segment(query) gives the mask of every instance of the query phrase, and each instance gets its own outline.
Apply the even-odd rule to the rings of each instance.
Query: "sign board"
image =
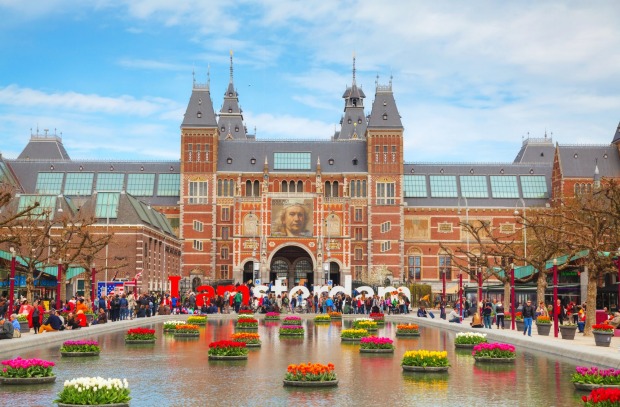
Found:
[[[122,293],[124,282],[112,281],[110,282],[98,282],[97,287],[97,297],[100,298],[102,294],[108,295],[114,293],[119,295]],[[106,285],[107,287],[107,293],[106,290]]]
[[[328,279],[327,284],[329,287],[333,286],[333,280],[329,280]]]
[[[254,284],[256,285],[260,285],[261,283],[261,279],[255,279]]]

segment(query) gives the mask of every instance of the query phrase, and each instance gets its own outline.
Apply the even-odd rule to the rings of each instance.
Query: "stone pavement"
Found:
[[[536,352],[540,352],[558,357],[569,359],[576,363],[588,366],[612,367],[620,370],[620,337],[613,337],[610,347],[599,347],[595,345],[593,336],[587,337],[577,332],[574,340],[565,340],[553,337],[553,328],[550,336],[541,336],[537,334],[534,322],[531,337],[525,336],[521,332],[499,329],[477,329],[469,327],[470,317],[461,324],[450,323],[437,317],[440,312],[434,310],[435,318],[418,318],[415,312],[403,315],[386,315],[387,321],[419,324],[422,327],[432,327],[451,332],[477,332],[486,333],[489,341],[496,341],[514,344],[518,349],[525,349]],[[98,335],[141,326],[146,327],[168,320],[179,319],[186,319],[189,315],[168,315],[105,323],[76,330],[67,330],[60,332],[50,332],[42,334],[24,333],[21,338],[0,341],[0,358],[5,359],[19,356],[19,350],[30,349],[39,345],[60,345],[67,340],[92,337]],[[207,315],[210,320],[238,318],[235,313],[219,315]],[[345,320],[365,317],[359,313],[358,315],[344,315]],[[294,314],[305,319],[313,319],[315,314]],[[257,314],[260,320],[264,315]]]
[[[426,326],[454,332],[471,332],[486,333],[489,342],[503,342],[515,345],[517,349],[525,349],[544,353],[563,358],[570,359],[577,363],[589,366],[594,365],[601,367],[612,367],[620,370],[620,337],[612,337],[610,347],[595,346],[594,337],[576,332],[574,340],[564,340],[558,332],[558,338],[553,337],[553,324],[549,336],[538,335],[535,322],[532,325],[532,337],[524,336],[522,332],[505,329],[496,329],[495,324],[492,329],[470,327],[471,317],[464,320],[462,324],[450,323],[439,318],[439,310],[432,310],[435,315],[435,319],[417,317],[416,310],[409,314],[390,316],[386,316],[386,320],[409,322],[416,323],[422,327]]]

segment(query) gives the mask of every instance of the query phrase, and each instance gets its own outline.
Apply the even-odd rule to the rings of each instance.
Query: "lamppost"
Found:
[[[559,328],[559,323],[558,319],[560,310],[559,311],[557,303],[558,297],[558,287],[557,258],[553,258],[553,299],[554,321],[554,335],[557,339]]]
[[[446,303],[445,302],[446,294],[446,270],[445,265],[442,269],[442,304]]]
[[[9,308],[8,306],[9,315],[12,315],[13,313],[15,289],[15,283],[16,261],[16,253],[14,248],[10,246],[11,258],[10,280],[9,287]]]
[[[620,312],[620,248],[618,248],[617,255],[617,263],[616,263],[618,271],[618,279],[617,277],[618,289],[617,308],[617,312]]]
[[[510,282],[510,303],[511,325],[511,330],[515,330],[515,282],[514,267],[514,263],[511,263]]]
[[[459,273],[459,301],[460,315],[461,321],[463,318],[463,303],[462,280],[462,270]],[[461,197],[465,202],[465,207],[466,223],[469,227],[469,208],[467,198],[464,196],[460,196],[458,199],[458,212],[460,215],[460,203]],[[468,229],[467,231],[466,240],[467,248],[468,264],[469,262],[469,255],[470,251],[469,236],[470,234]],[[469,263],[468,266],[469,269]]]
[[[463,279],[462,272],[459,272],[459,302],[460,316],[461,322],[463,319]]]
[[[61,285],[63,268],[62,263],[62,257],[59,257],[58,261],[57,274],[57,280],[56,301],[56,309],[60,309],[61,293]]]
[[[526,206],[524,201],[523,198],[519,198],[517,202],[517,205],[520,201],[521,202],[523,209],[523,229],[524,251],[524,256],[527,260],[527,231],[526,210]],[[519,211],[515,208],[514,214],[517,216],[519,215]]]
[[[96,287],[95,288],[96,272],[95,264],[94,261],[91,265],[91,297],[92,307],[93,311],[95,309],[95,305]]]
[[[476,259],[477,266],[477,270],[478,290],[478,304],[482,304],[483,286],[483,280],[482,269],[478,263],[478,259]],[[478,308],[480,308],[479,305]]]

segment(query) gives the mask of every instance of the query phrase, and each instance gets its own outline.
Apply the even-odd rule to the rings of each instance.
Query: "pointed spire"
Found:
[[[208,64],[207,75],[207,89],[210,89],[210,64]]]
[[[233,81],[233,52],[234,51],[230,50],[230,82],[232,85]]]
[[[594,182],[594,188],[598,189],[599,187],[600,189],[600,175],[598,165],[598,159],[595,159],[595,167],[593,180]]]
[[[355,52],[353,52],[353,70],[352,68],[353,85],[357,84],[356,83],[356,59]]]
[[[196,84],[195,73],[195,67],[193,64],[192,73],[192,78],[193,83],[192,85],[194,89]]]

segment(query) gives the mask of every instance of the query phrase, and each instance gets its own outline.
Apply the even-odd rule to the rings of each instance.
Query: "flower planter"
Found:
[[[609,347],[611,342],[611,338],[613,337],[614,333],[612,332],[598,332],[594,331],[593,333],[595,341],[596,346]]]
[[[246,347],[249,348],[257,348],[261,347],[261,343],[246,343]]]
[[[573,340],[575,338],[575,334],[578,326],[574,326],[560,325],[559,328],[562,338],[563,339],[569,340]]]
[[[258,326],[235,326],[235,329],[238,330],[257,330],[258,328]]]
[[[303,337],[305,335],[302,331],[302,333],[284,333],[280,332],[279,334],[282,338],[282,336],[289,337]]]
[[[142,339],[144,340],[132,339],[133,340],[126,339],[125,342],[125,344],[154,344],[156,340],[157,339]]]
[[[449,368],[449,366],[437,366],[433,367],[425,366],[414,366],[402,365],[402,367],[403,371],[412,372],[432,373],[436,373],[447,372]]]
[[[48,376],[46,377],[40,377],[20,378],[16,378],[0,377],[0,383],[7,385],[30,385],[51,383],[55,382],[57,376]]]
[[[503,328],[506,329],[511,329],[512,324],[512,320],[508,319],[504,319],[503,322]]]
[[[545,336],[549,336],[551,329],[551,324],[536,324],[537,326],[537,331],[539,335]]]
[[[244,360],[248,359],[248,355],[229,356],[219,355],[208,355],[208,359],[211,360]]]
[[[174,337],[177,338],[192,338],[199,337],[201,333],[197,332],[176,332],[178,333],[174,333]]]
[[[28,321],[24,321],[26,322],[19,322],[20,326],[20,331],[23,335],[23,333],[27,333],[30,331],[30,327],[29,326]]]
[[[361,338],[341,338],[341,342],[360,342],[361,340]]]
[[[573,382],[574,387],[578,390],[590,391],[594,389],[601,388],[607,388],[620,389],[620,385],[606,385],[602,384],[584,383]]]
[[[514,363],[516,359],[517,358],[490,358],[484,357],[474,356],[475,361],[477,362],[495,364],[503,364]]]
[[[58,407],[92,407],[96,406],[115,407],[129,407],[129,403],[118,403],[106,404],[86,405],[67,404],[65,403],[57,403]]]
[[[420,336],[420,332],[401,332],[397,331],[396,334],[397,337],[418,337]]]
[[[386,353],[394,353],[394,349],[364,349],[360,348],[360,353],[375,353],[379,354]]]
[[[264,320],[267,321],[279,321],[280,319],[280,317],[265,317]]]
[[[82,357],[95,356],[99,356],[101,352],[61,352],[61,356],[66,357]]]
[[[522,321],[516,320],[516,327],[517,331],[522,332],[524,331],[524,321]]]
[[[461,344],[455,343],[455,348],[460,349],[473,349],[476,344]]]
[[[333,387],[338,385],[338,380],[320,381],[309,381],[287,380],[283,380],[284,386],[297,387]]]

